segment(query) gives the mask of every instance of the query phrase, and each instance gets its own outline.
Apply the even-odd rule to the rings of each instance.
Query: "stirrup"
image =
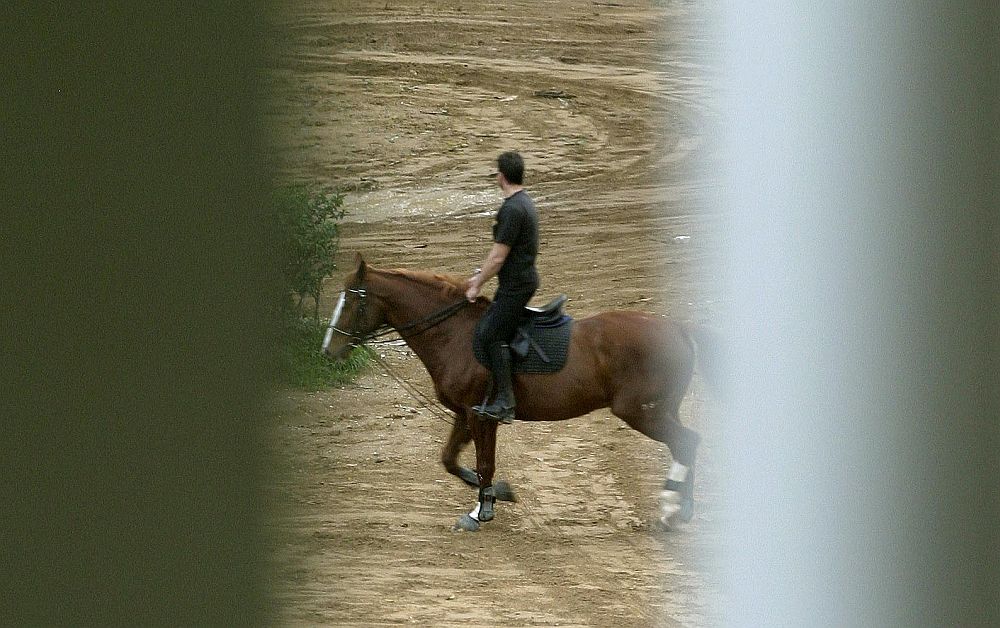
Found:
[[[496,421],[503,424],[511,424],[515,415],[515,407],[500,406],[496,401],[494,404],[483,404],[472,407],[473,411],[482,418]]]

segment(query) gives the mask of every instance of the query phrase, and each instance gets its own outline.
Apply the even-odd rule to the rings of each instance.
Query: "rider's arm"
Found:
[[[497,275],[508,255],[511,249],[509,245],[501,243],[494,243],[487,256],[480,271],[469,279],[466,295],[470,301],[474,300],[479,294],[484,284]]]

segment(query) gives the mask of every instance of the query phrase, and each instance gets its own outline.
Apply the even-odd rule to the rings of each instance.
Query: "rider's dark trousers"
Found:
[[[475,332],[475,339],[479,346],[486,348],[495,343],[509,343],[513,338],[523,315],[523,309],[533,296],[534,291],[516,293],[498,292],[488,309],[477,325]]]

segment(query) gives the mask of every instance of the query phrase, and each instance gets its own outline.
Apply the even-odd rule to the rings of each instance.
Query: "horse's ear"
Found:
[[[355,275],[359,280],[364,278],[367,266],[363,258],[360,253],[356,253],[354,262],[356,267]]]

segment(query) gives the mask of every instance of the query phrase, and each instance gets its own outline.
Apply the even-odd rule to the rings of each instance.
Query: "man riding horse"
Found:
[[[496,215],[496,221],[493,227],[493,244],[481,268],[467,281],[466,298],[474,302],[485,283],[497,275],[499,284],[492,302],[476,328],[474,342],[485,348],[493,381],[493,400],[472,408],[481,417],[509,424],[515,415],[515,401],[512,388],[512,359],[509,344],[515,335],[525,307],[539,287],[539,279],[535,264],[539,244],[537,211],[532,200],[523,187],[524,161],[518,152],[505,152],[497,158],[496,180],[503,193],[504,200]]]
[[[515,152],[506,152],[498,157],[496,179],[505,197],[493,228],[493,245],[480,272],[467,280],[423,271],[372,268],[357,254],[353,271],[348,274],[322,346],[325,354],[341,359],[352,348],[393,330],[412,348],[433,378],[437,400],[456,415],[441,458],[446,469],[480,491],[476,507],[456,524],[459,529],[472,530],[494,518],[494,504],[500,494],[494,484],[497,423],[510,423],[515,415],[512,375],[515,366],[509,348],[525,315],[524,308],[540,285],[535,265],[539,241],[537,212],[530,197],[523,191],[523,159]],[[661,519],[668,524],[675,518],[687,522],[693,515],[694,466],[700,435],[680,422],[680,405],[691,380],[699,349],[718,346],[709,330],[644,312],[619,310],[603,312],[552,328],[570,332],[561,345],[548,344],[547,358],[555,370],[524,371],[517,379],[520,396],[516,415],[524,421],[561,421],[606,407],[634,429],[668,446],[674,462],[661,495]],[[463,446],[475,442],[476,470],[463,467],[457,462]],[[477,298],[484,284],[496,275],[500,282],[493,301]],[[478,359],[492,371],[494,395],[488,393],[487,373],[476,364]],[[538,354],[537,337],[528,336]]]

